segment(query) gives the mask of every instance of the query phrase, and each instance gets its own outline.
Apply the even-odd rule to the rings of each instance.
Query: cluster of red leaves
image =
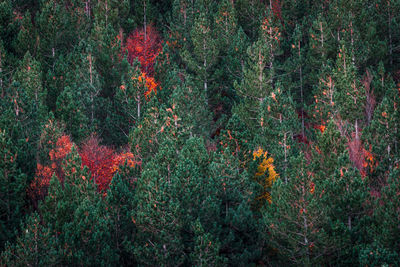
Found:
[[[101,191],[107,189],[111,181],[113,175],[112,171],[113,165],[114,150],[110,148],[99,144],[98,140],[94,135],[82,145],[79,151],[82,161],[82,165],[88,167],[91,173],[91,177],[98,186],[98,189]]]
[[[155,59],[161,51],[162,48],[160,36],[152,25],[148,25],[145,29],[137,29],[132,33],[129,36],[126,41],[126,45],[123,49],[127,51],[128,55],[128,61],[131,65],[136,58],[137,58],[141,64],[141,70],[149,75],[153,75]]]
[[[79,152],[82,162],[82,167],[87,166],[91,173],[91,178],[98,187],[99,191],[105,192],[108,188],[114,175],[119,169],[126,162],[129,167],[134,167],[137,163],[132,152],[126,152],[116,153],[113,149],[99,144],[98,137],[92,136],[83,143]],[[65,158],[71,151],[73,144],[70,139],[69,136],[63,135],[57,141],[55,148],[50,151],[49,155],[51,162],[50,166],[44,166],[38,163],[35,177],[30,186],[30,191],[31,197],[35,200],[42,199],[47,195],[47,191],[52,177],[55,174],[62,184],[65,176],[65,172],[62,166],[62,163]]]

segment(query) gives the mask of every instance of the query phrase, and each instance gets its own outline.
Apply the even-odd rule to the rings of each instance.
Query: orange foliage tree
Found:
[[[137,77],[133,76],[130,78],[133,80],[137,79],[139,82],[139,84],[144,84],[146,89],[145,93],[144,94],[146,98],[150,96],[151,92],[157,93],[157,87],[159,86],[159,82],[158,84],[153,77],[149,76],[144,72],[143,71],[141,75]]]
[[[62,182],[64,181],[64,172],[62,168],[62,163],[65,158],[71,151],[73,144],[68,136],[64,135],[57,139],[57,141],[54,148],[49,151],[50,165],[43,165],[38,162],[35,177],[30,186],[29,194],[35,202],[40,199],[43,199],[47,194],[47,190],[49,186],[52,176],[56,175],[58,179]]]

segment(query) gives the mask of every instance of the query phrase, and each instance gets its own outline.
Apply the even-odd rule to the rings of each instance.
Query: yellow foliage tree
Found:
[[[261,147],[253,152],[253,161],[257,160],[262,157],[262,160],[258,166],[257,167],[257,171],[255,175],[255,179],[260,182],[264,189],[262,195],[257,197],[257,200],[266,199],[270,204],[272,201],[271,196],[269,191],[272,186],[273,183],[277,178],[279,176],[275,170],[273,163],[273,161],[274,161],[272,157],[268,157],[268,152],[263,150]]]

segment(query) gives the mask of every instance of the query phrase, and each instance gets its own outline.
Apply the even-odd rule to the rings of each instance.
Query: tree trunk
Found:
[[[145,57],[147,54],[147,25],[146,8],[146,4],[147,0],[144,0],[144,51]],[[148,70],[148,66],[146,63],[145,71],[147,74]],[[146,58],[146,62],[147,62],[147,58]]]
[[[140,95],[138,95],[137,98],[137,118],[138,122],[140,121],[141,111]]]
[[[392,40],[391,23],[391,18],[392,20],[390,5],[390,1],[388,1],[388,25],[389,43],[389,52],[390,66],[394,65],[393,64],[393,49]]]
[[[301,111],[302,129],[302,138],[304,138],[305,134],[305,129],[304,131],[305,126],[304,117],[304,104],[303,87],[303,83],[302,70],[301,53],[301,48],[300,46],[301,44],[299,40],[298,45],[298,51],[300,66],[299,72],[300,78],[300,84],[301,100],[302,108],[301,106]]]
[[[208,92],[207,75],[207,67],[206,50],[207,46],[206,45],[206,40],[204,40],[203,43],[204,63],[203,61],[204,71],[204,82],[205,100],[207,107],[208,105]]]
[[[358,123],[358,119],[356,119],[355,123],[356,137],[357,142],[359,139]]]
[[[322,58],[324,59],[325,58],[324,45],[324,35],[322,23],[321,21],[320,23],[321,39],[322,54]],[[323,60],[323,66],[325,66],[325,61]]]

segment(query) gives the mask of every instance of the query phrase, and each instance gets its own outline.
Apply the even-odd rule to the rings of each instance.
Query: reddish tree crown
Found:
[[[145,29],[137,29],[127,37],[125,48],[128,54],[128,63],[133,64],[134,60],[137,58],[141,64],[141,70],[149,75],[153,75],[154,69],[155,60],[158,55],[161,51],[162,47],[161,43],[161,39],[158,33],[152,25],[148,25]]]
[[[79,154],[82,161],[82,167],[87,166],[91,173],[91,178],[97,186],[99,192],[106,192],[114,175],[119,169],[123,165],[126,163],[128,167],[133,167],[137,164],[134,155],[129,151],[117,153],[111,148],[101,145],[98,138],[93,135],[84,142],[79,150]],[[65,158],[71,151],[73,144],[69,136],[63,135],[57,140],[56,147],[49,152],[50,162],[51,160],[50,166],[45,166],[38,163],[35,177],[30,186],[29,192],[34,202],[45,197],[47,194],[51,179],[54,174],[63,184],[65,175],[65,171],[62,164]]]

